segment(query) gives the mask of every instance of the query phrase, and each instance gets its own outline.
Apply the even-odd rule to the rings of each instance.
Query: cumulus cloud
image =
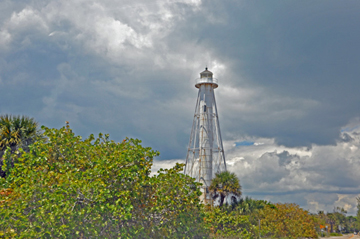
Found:
[[[290,201],[297,202],[314,212],[321,210],[331,211],[334,206],[344,207],[349,213],[356,214],[356,197],[360,195],[360,187],[358,183],[360,179],[359,173],[360,167],[360,159],[359,155],[360,137],[358,129],[350,131],[343,131],[340,138],[347,140],[339,140],[336,145],[319,146],[315,144],[311,149],[303,148],[288,148],[277,145],[274,141],[270,140],[258,139],[266,143],[261,145],[241,146],[234,146],[228,150],[227,158],[230,165],[229,170],[235,172],[241,180],[243,187],[244,193],[259,198],[283,202]]]
[[[153,163],[153,165],[151,169],[151,175],[155,175],[161,169],[169,169],[173,167],[178,163],[184,164],[185,162],[185,160],[181,159],[163,160],[157,160],[155,159]]]

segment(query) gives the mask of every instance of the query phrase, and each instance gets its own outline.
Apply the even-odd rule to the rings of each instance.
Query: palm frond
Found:
[[[32,118],[25,116],[14,116],[6,114],[6,115],[0,115],[0,151],[2,151],[8,147],[16,147],[24,145],[28,145],[36,140],[36,138],[41,137],[41,133],[38,129],[38,123]]]

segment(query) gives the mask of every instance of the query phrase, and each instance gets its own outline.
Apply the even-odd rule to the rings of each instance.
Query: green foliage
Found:
[[[239,210],[242,214],[247,215],[253,214],[257,212],[261,209],[262,209],[267,205],[273,206],[274,205],[269,202],[264,200],[256,200],[249,197],[245,197],[245,199],[241,198],[239,202],[236,204],[237,210]]]
[[[39,135],[38,126],[37,122],[32,118],[24,116],[0,115],[0,151],[4,151],[8,147],[13,148],[17,146],[23,147],[23,148],[29,145],[34,142]]]
[[[355,198],[357,199],[357,216],[356,214],[357,222],[357,229],[360,230],[360,197]]]
[[[204,217],[199,199],[200,192],[194,179],[180,173],[184,165],[178,164],[173,168],[168,170],[161,170],[157,176],[149,177],[153,158],[159,154],[150,148],[141,147],[139,139],[127,139],[119,144],[109,140],[109,136],[100,134],[96,140],[93,135],[83,141],[80,136],[76,136],[68,126],[58,130],[42,127],[47,140],[39,140],[30,146],[30,152],[25,152],[19,149],[20,154],[12,156],[10,150],[5,153],[4,158],[14,157],[15,166],[10,171],[9,176],[5,179],[0,179],[0,231],[4,237],[33,238],[144,238],[194,238],[207,236],[203,226]]]
[[[335,210],[331,213],[327,213],[326,216],[326,223],[330,225],[330,229],[329,227],[330,232],[336,232],[336,231],[340,232],[338,229],[339,224],[342,228],[349,228],[349,223],[346,217],[346,215],[347,211],[342,208],[338,207],[333,209]]]
[[[275,204],[275,208],[269,205],[265,206],[260,212],[261,226],[260,234],[265,237],[276,238],[318,238],[314,227],[315,226],[314,217],[306,211],[302,209],[296,204],[279,204]]]
[[[330,236],[344,236],[342,234],[338,233],[330,233]]]
[[[3,169],[2,165],[4,164],[2,157],[6,149],[10,149],[13,154],[20,146],[23,150],[27,151],[29,150],[28,146],[43,136],[38,129],[38,125],[36,121],[32,118],[24,116],[1,115],[0,118],[0,177],[5,177],[9,169],[13,167],[13,162],[12,158],[8,158],[7,166]]]
[[[325,231],[327,226],[328,230],[328,233],[334,232],[345,233],[357,231],[359,230],[358,224],[357,217],[351,216],[346,216],[347,211],[344,208],[336,207],[333,212],[329,213],[325,213],[324,211],[320,211],[316,214],[314,215],[316,220],[316,227],[319,232],[322,228],[322,230]],[[339,230],[339,226],[341,226],[341,231]]]
[[[224,200],[228,195],[232,194],[239,197],[241,196],[241,189],[240,182],[236,175],[227,171],[223,171],[225,172],[216,173],[215,177],[213,178],[209,187],[209,189],[213,197],[213,199],[216,199],[219,195],[220,197],[220,206],[222,206],[224,202]],[[235,200],[237,199],[233,200],[231,201],[237,201]]]
[[[200,202],[200,184],[193,179],[181,173],[184,164],[177,164],[173,169],[159,170],[157,175],[151,177],[150,172],[153,159],[159,153],[140,145],[141,141],[134,139],[126,139],[120,143],[109,140],[109,135],[100,135],[96,138],[92,135],[84,140],[73,133],[68,125],[58,130],[43,127],[44,137],[36,141],[25,150],[17,147],[15,151],[10,146],[3,156],[5,162],[3,167],[8,173],[7,178],[0,178],[0,238],[166,238],[258,238],[258,220],[261,220],[260,236],[272,238],[286,238],[317,237],[314,227],[323,226],[331,220],[335,223],[356,222],[356,217],[346,219],[344,210],[339,209],[333,213],[321,213],[315,218],[296,204],[272,204],[266,201],[252,199],[247,197],[231,205],[223,205],[224,198],[231,194],[241,196],[241,186],[235,174],[227,172],[217,174],[209,188],[214,196],[221,196],[221,207],[204,206]],[[8,161],[14,164],[10,168]]]
[[[205,227],[210,231],[212,236],[216,238],[246,238],[248,239],[253,238],[257,235],[257,231],[256,226],[252,225],[249,220],[248,216],[242,215],[234,211],[230,211],[230,212],[219,207],[210,208],[206,211],[205,222]]]
[[[153,200],[150,209],[150,215],[155,215],[152,221],[157,218],[155,229],[151,224],[148,228],[152,230],[145,234],[144,233],[146,239],[150,234],[152,238],[156,238],[160,237],[165,238],[201,238],[207,235],[206,231],[203,225],[203,221],[204,215],[203,210],[203,206],[200,202],[199,196],[201,195],[199,188],[200,184],[196,183],[194,179],[181,173],[183,169],[184,164],[177,164],[173,169],[165,170],[160,169],[157,176],[151,177],[151,183],[153,186],[153,192],[152,196]],[[143,216],[150,216],[147,214],[143,214]],[[156,230],[154,234],[153,230]]]
[[[248,215],[250,223],[254,225],[258,225],[258,221],[260,217],[259,213],[265,206],[269,206],[273,208],[275,208],[275,206],[269,202],[264,200],[256,200],[249,197],[244,198],[246,199],[241,198],[239,202],[234,205],[232,205],[233,210],[235,210],[239,213],[243,215]]]
[[[358,231],[357,222],[357,218],[353,216],[347,216],[346,219],[347,223],[346,225],[346,229],[349,233],[350,232]]]
[[[265,206],[269,206],[270,208],[274,208],[274,205],[266,201],[262,200],[256,200],[249,197],[244,198],[246,199],[240,199],[239,202],[235,203],[231,205],[224,205],[221,207],[213,207],[207,206],[206,211],[206,215],[205,220],[207,229],[210,230],[211,234],[214,238],[257,238],[259,234],[258,227],[258,220],[260,216],[259,213]]]

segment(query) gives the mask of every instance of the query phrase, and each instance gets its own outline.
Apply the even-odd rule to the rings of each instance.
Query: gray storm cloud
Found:
[[[109,133],[114,140],[121,140],[126,137],[140,138],[144,144],[160,151],[164,167],[173,164],[171,160],[185,158],[197,93],[193,81],[206,65],[219,80],[219,88],[215,91],[218,107],[221,127],[229,162],[242,180],[245,192],[274,200],[298,198],[301,204],[313,208],[329,208],[332,203],[353,208],[358,179],[358,136],[353,129],[340,133],[345,126],[355,129],[358,125],[360,98],[358,92],[359,86],[359,47],[360,33],[356,31],[359,18],[360,2],[351,0],[345,4],[338,1],[316,2],[290,2],[278,1],[264,2],[193,0],[180,1],[162,0],[153,2],[137,0],[119,2],[112,0],[90,2],[81,0],[65,1],[0,1],[0,113],[23,114],[33,117],[46,126],[61,127],[67,120],[77,133],[85,136],[97,132]],[[262,140],[249,147],[233,148],[233,144],[242,139]],[[330,202],[325,200],[327,193],[332,193]]]

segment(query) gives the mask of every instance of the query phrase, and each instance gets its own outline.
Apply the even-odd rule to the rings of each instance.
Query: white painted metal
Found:
[[[221,172],[226,170],[226,165],[224,152],[221,135],[219,122],[215,98],[214,89],[218,87],[218,81],[213,77],[213,73],[206,69],[200,73],[200,78],[196,80],[195,87],[199,89],[190,139],[186,160],[186,165],[184,171],[184,173],[193,177],[199,182],[203,183],[202,190],[203,194],[201,198],[205,203],[210,202],[210,196],[207,188],[210,184],[212,179],[217,172]]]

